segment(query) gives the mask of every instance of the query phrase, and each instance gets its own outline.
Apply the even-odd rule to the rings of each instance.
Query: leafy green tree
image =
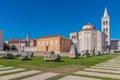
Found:
[[[11,50],[17,50],[16,46],[15,45],[11,45]]]
[[[9,51],[10,50],[10,46],[6,43],[4,43],[3,51],[4,49],[4,51],[7,50]]]

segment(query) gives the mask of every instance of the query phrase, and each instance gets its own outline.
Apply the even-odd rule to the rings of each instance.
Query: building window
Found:
[[[108,28],[106,28],[106,32],[108,32]]]
[[[103,21],[103,25],[105,25],[105,21]]]
[[[56,45],[58,42],[56,39],[55,41]]]
[[[72,40],[74,38],[72,35]]]
[[[64,40],[62,40],[62,44],[64,44]]]
[[[42,43],[44,46],[44,41]]]
[[[48,44],[48,41],[45,42]]]
[[[51,39],[51,44],[53,44],[53,41]]]
[[[106,41],[106,44],[108,44],[108,41]]]
[[[40,45],[40,41],[38,44]]]
[[[88,32],[87,36],[88,34],[88,38],[90,38],[90,33]]]
[[[48,45],[48,41],[46,41],[47,46]]]
[[[108,25],[108,21],[106,21],[106,25]]]
[[[85,38],[87,38],[87,33],[83,33],[85,34]]]
[[[106,35],[106,38],[108,38],[108,35]]]
[[[94,39],[96,37],[94,33],[93,34]]]
[[[105,32],[105,28],[103,28],[104,33]]]
[[[74,39],[76,39],[76,36],[74,36]]]

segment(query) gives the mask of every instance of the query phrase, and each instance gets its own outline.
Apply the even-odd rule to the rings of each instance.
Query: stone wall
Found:
[[[36,52],[36,47],[24,47],[24,51],[32,52]]]

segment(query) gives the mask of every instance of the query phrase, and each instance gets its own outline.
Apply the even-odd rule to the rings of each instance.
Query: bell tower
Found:
[[[108,50],[110,50],[111,39],[110,41],[111,38],[110,33],[110,18],[108,14],[107,8],[105,8],[104,14],[102,18],[102,30],[105,34],[106,42],[106,50],[110,49]]]

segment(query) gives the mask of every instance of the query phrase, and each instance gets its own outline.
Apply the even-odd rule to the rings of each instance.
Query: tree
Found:
[[[16,46],[15,45],[11,45],[11,50],[17,50]]]
[[[4,43],[3,51],[4,49],[4,51],[7,50],[9,51],[10,47],[7,43]]]

